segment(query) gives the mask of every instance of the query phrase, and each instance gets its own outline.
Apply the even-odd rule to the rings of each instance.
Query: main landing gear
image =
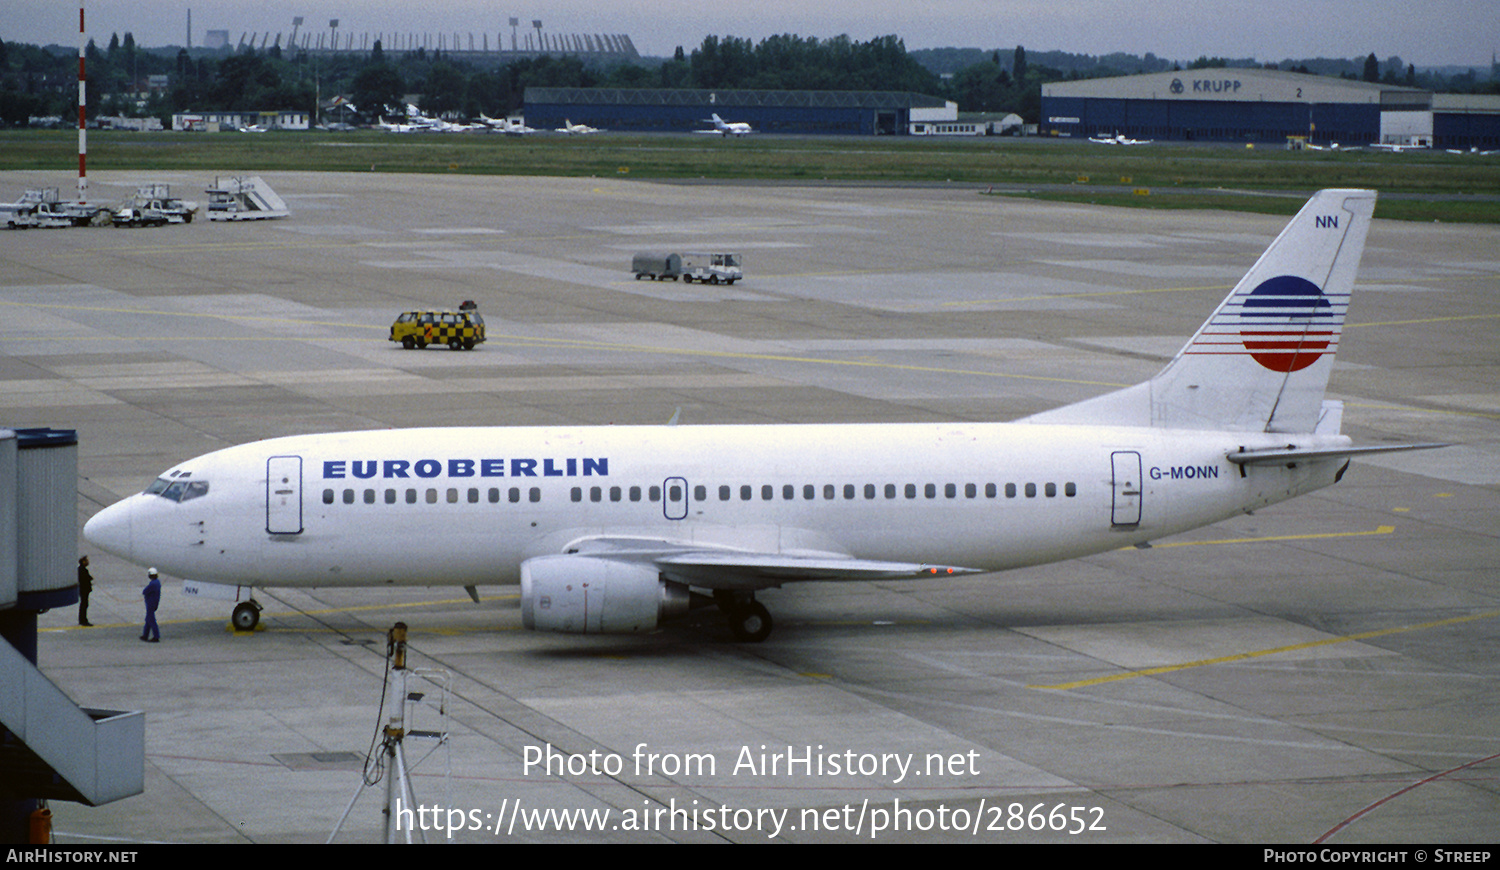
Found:
[[[253,631],[259,624],[262,605],[252,597],[246,601],[238,603],[233,609],[231,619],[232,625],[235,631],[242,632]]]
[[[753,592],[737,592],[723,589],[714,591],[714,601],[726,618],[731,631],[737,641],[757,643],[763,641],[770,635],[773,625],[772,618],[765,606],[755,600]]]

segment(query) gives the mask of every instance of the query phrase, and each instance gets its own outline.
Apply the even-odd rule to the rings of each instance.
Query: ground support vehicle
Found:
[[[211,221],[235,221],[268,219],[286,217],[289,213],[285,202],[258,176],[216,179],[214,185],[206,189],[209,196],[207,215]]]
[[[695,281],[710,284],[732,284],[743,277],[740,255],[735,253],[695,253],[682,253],[681,279],[688,283]]]
[[[170,224],[190,223],[197,208],[197,203],[171,197],[169,184],[154,183],[139,186],[134,197],[114,213],[114,224],[122,226],[156,226]]]
[[[423,349],[430,345],[446,344],[451,350],[472,350],[476,345],[485,341],[484,321],[473,301],[465,301],[457,311],[435,310],[417,310],[402,312],[392,324],[388,340],[400,343],[404,349]]]
[[[79,226],[109,226],[113,220],[114,211],[109,206],[91,203],[62,201],[57,188],[28,189],[17,202],[0,205],[6,227],[15,229],[72,227]]]
[[[637,280],[648,278],[652,280],[678,280],[682,270],[682,255],[674,253],[641,252],[634,255],[632,262],[632,270]]]

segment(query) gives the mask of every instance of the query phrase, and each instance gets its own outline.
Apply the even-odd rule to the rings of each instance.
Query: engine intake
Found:
[[[685,585],[662,580],[656,567],[579,555],[553,555],[528,559],[521,564],[522,621],[526,629],[580,634],[635,633],[654,630],[660,623],[687,614],[692,596]]]

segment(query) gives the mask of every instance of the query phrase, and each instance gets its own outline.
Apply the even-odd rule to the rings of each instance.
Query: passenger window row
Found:
[[[443,500],[453,505],[462,501],[473,504],[485,501],[494,505],[505,501],[512,503],[520,503],[524,497],[527,502],[536,503],[541,501],[541,488],[532,487],[524,491],[518,487],[511,487],[507,491],[493,486],[486,491],[470,487],[465,492],[457,488],[448,488],[445,492],[432,487],[422,490],[411,488],[401,490],[390,488],[380,491],[373,489],[358,490],[345,488],[341,493],[331,488],[323,490],[322,502],[330,506],[341,499],[343,504],[352,505],[360,502],[371,505],[381,502],[388,505],[404,504],[436,504]]]
[[[881,487],[868,482],[862,488],[852,484],[801,485],[785,484],[779,487],[779,494],[782,501],[804,500],[836,500],[842,495],[843,500],[856,500],[862,495],[865,500],[897,499],[936,498],[957,499],[961,491],[965,499],[979,498],[981,487],[976,483],[938,485],[933,483],[920,485],[908,483],[898,488],[897,484],[889,483]],[[1036,498],[1040,494],[1053,499],[1060,493],[1071,499],[1077,495],[1077,484],[1069,482],[1060,485],[1050,482],[1045,484],[1028,483],[1021,485],[1009,483],[1002,487],[993,483],[983,484],[982,491],[985,498],[995,499],[1003,492],[1005,497],[1013,499],[1024,493],[1025,498]],[[741,501],[774,501],[778,495],[778,486],[765,484],[758,487],[742,484],[736,493]],[[594,486],[587,489],[587,499],[592,502],[603,502],[607,495],[610,502],[621,501],[621,488]],[[720,502],[733,501],[737,490],[729,485],[718,485],[717,497]],[[695,485],[692,492],[694,502],[708,502],[710,488],[704,485]],[[668,500],[674,503],[681,501],[683,496],[680,485],[670,485],[667,492]],[[572,487],[570,500],[581,503],[585,497],[584,487]],[[660,493],[659,487],[651,487],[650,501],[658,501]],[[633,495],[640,488],[632,487],[632,501],[640,500]]]
[[[956,499],[960,497],[996,499],[1002,495],[1008,499],[1064,496],[1072,499],[1077,493],[1076,483],[1016,484],[942,484],[877,484],[812,485],[741,485],[737,489],[729,485],[719,485],[716,492],[718,501],[749,501],[798,500],[846,500],[909,499]],[[522,502],[537,503],[541,501],[540,487],[502,489],[493,487],[483,490],[473,487],[463,490],[451,487],[444,490],[429,488],[343,490],[325,489],[321,497],[324,504],[394,504],[481,503]],[[661,486],[595,486],[587,488],[573,487],[569,495],[572,502],[623,502],[660,502],[664,493]],[[667,500],[676,504],[683,499],[681,484],[667,486]],[[692,493],[694,502],[708,502],[710,487],[695,485]]]

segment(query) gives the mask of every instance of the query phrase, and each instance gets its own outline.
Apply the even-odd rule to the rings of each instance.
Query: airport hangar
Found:
[[[1137,139],[1188,141],[1226,141],[1282,144],[1297,136],[1316,143],[1424,145],[1428,147],[1487,150],[1500,147],[1500,97],[1489,95],[1439,94],[1419,89],[1257,68],[1214,68],[1054,83],[1042,85],[1040,134],[1077,137],[1120,134]]]
[[[528,87],[523,95],[527,122],[540,129],[561,127],[565,121],[620,132],[689,132],[706,130],[705,121],[715,112],[727,121],[749,123],[757,133],[868,135],[889,135],[908,132],[912,121],[956,120],[958,105],[938,97],[909,92],[715,89],[573,88]]]

